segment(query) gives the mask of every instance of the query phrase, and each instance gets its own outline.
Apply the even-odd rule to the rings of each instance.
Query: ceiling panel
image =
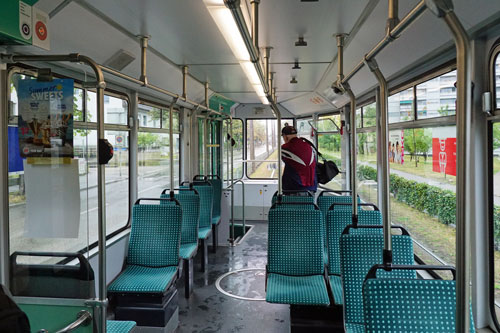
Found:
[[[316,112],[327,111],[335,109],[326,99],[322,97],[318,94],[313,92],[314,93],[309,93],[296,98],[290,101],[280,103],[292,113],[297,116],[314,113]]]
[[[236,60],[205,6],[201,0],[168,0],[150,0],[146,1],[128,0],[86,0],[92,5],[132,33],[150,35],[151,37],[150,45],[177,64],[194,63],[214,63],[235,62]]]
[[[283,64],[273,66],[273,71],[275,71],[275,82],[274,86],[279,90],[294,91],[313,91],[319,79],[326,69],[329,64],[300,64],[301,69],[292,69],[293,65],[291,64]],[[289,83],[293,75],[299,83],[293,84]]]

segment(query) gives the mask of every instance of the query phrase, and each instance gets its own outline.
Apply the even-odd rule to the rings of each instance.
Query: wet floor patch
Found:
[[[267,223],[253,222],[255,226],[242,243],[233,248],[227,247],[219,247],[216,254],[209,253],[209,262],[206,273],[200,272],[200,257],[195,258],[194,291],[190,298],[186,300],[180,293],[179,302],[179,318],[180,322],[178,332],[208,333],[215,332],[290,332],[289,305],[271,304],[261,301],[250,301],[236,298],[225,295],[217,290],[215,283],[219,277],[229,272],[244,269],[263,269],[267,262]],[[265,280],[265,271],[245,271],[249,273],[225,281],[221,280],[221,285],[239,295],[265,298],[264,284]],[[183,278],[178,282],[178,289],[183,290]]]
[[[216,282],[216,287],[218,291],[227,296],[243,300],[252,301],[265,301],[265,268],[247,268],[229,272],[220,276]]]

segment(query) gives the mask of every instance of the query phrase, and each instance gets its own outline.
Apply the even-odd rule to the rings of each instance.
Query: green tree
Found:
[[[440,116],[446,116],[450,115],[450,112],[448,104],[447,104],[443,107],[444,106],[440,106],[440,107],[437,111]]]
[[[376,126],[376,108],[374,104],[370,104],[372,105],[365,106],[363,109],[363,115],[364,127],[367,127]]]
[[[404,147],[405,151],[409,153],[412,160],[415,159],[415,166],[418,167],[419,158],[420,154],[424,156],[425,161],[427,161],[428,152],[432,145],[432,136],[429,129],[418,128],[420,129],[409,129],[404,131]]]

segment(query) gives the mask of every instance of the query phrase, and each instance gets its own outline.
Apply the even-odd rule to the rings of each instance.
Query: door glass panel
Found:
[[[493,140],[492,144],[493,152],[492,150],[493,160],[493,205],[493,223],[494,257],[494,295],[496,303],[500,303],[500,123],[493,123]]]
[[[234,159],[233,164],[233,173],[234,179],[238,179],[243,177],[243,121],[240,119],[233,119],[232,127],[233,135],[232,137],[234,141],[233,152]],[[229,125],[229,121],[225,120],[224,123],[224,131],[223,135],[224,143],[223,155],[224,175],[224,179],[230,179],[231,174],[230,147],[230,142],[233,142],[229,138],[230,132]]]
[[[497,54],[495,62],[494,73],[495,90],[496,104],[496,110],[500,109],[500,54]]]
[[[270,179],[277,179],[278,175],[277,169],[278,165],[277,137],[280,136],[279,145],[284,143],[281,137],[281,131],[277,134],[277,120],[273,119],[253,119],[251,120],[247,120],[247,159],[255,162],[247,162],[247,175],[249,178]],[[283,128],[286,123],[293,125],[293,119],[282,119],[281,123]]]
[[[339,133],[333,134],[326,134],[318,133],[318,149],[325,159],[334,161],[340,170],[342,164],[341,159],[341,136]],[[321,186],[324,186],[330,189],[338,190],[342,190],[345,182],[344,175],[346,174],[339,174],[328,183]]]

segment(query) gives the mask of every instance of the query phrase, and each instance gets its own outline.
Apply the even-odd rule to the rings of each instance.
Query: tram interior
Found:
[[[0,257],[0,282],[20,319],[29,322],[30,328],[13,325],[0,307],[0,332],[498,332],[500,311],[500,4],[499,0],[339,0],[186,0],[182,1],[86,0],[5,0],[0,5]],[[288,124],[317,148],[316,162],[333,161],[341,172],[314,192],[289,193],[283,186],[282,128]]]

